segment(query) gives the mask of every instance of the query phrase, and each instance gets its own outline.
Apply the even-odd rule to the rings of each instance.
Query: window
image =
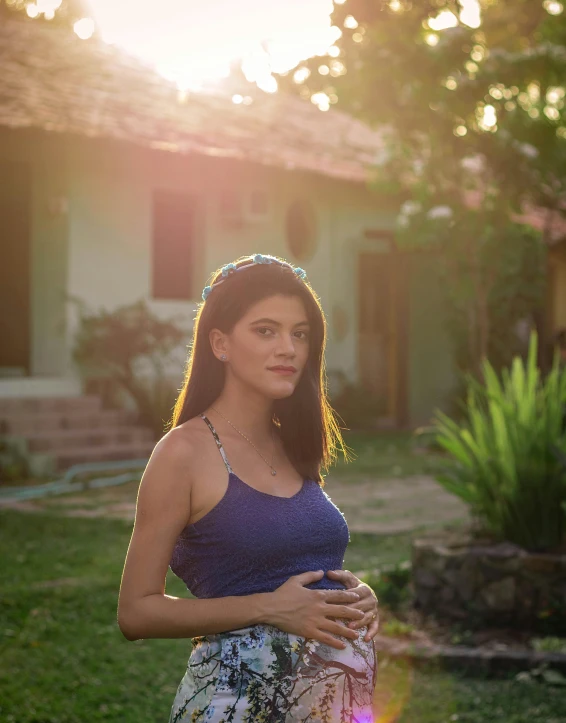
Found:
[[[286,216],[286,238],[288,247],[295,260],[302,261],[310,259],[313,255],[316,249],[317,241],[317,226],[315,214],[312,204],[304,200],[296,200],[289,206]]]
[[[262,190],[255,190],[250,193],[249,212],[255,216],[267,216],[269,209],[269,198],[267,193]]]
[[[153,197],[152,273],[152,295],[154,299],[190,300],[194,297],[193,278],[194,248],[194,202],[192,197],[182,194],[159,190],[154,192]]]

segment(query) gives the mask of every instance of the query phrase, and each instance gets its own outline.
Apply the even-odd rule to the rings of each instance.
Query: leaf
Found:
[[[551,685],[562,686],[566,686],[566,676],[565,676],[557,670],[551,669],[546,669],[542,671],[541,676],[545,682]]]

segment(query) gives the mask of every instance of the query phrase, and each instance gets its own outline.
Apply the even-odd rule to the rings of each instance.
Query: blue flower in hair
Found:
[[[293,270],[295,274],[301,278],[301,279],[305,279],[307,275],[305,270],[299,267],[295,267]]]
[[[236,265],[233,263],[229,263],[222,268],[221,272],[223,277],[227,277],[230,273],[233,273],[236,269]]]
[[[269,257],[261,254],[256,254],[253,258],[253,262],[257,264],[271,264],[273,260]]]
[[[205,302],[212,289],[212,287],[210,286],[206,286],[203,290],[202,294],[202,298]]]

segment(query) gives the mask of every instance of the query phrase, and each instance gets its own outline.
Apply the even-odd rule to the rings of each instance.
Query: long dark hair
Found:
[[[346,453],[340,429],[328,400],[324,354],[326,343],[326,321],[318,297],[308,282],[300,278],[288,267],[273,263],[255,265],[243,271],[234,273],[221,284],[215,287],[198,310],[183,385],[176,401],[170,427],[173,428],[202,413],[217,399],[223,389],[225,377],[225,365],[213,355],[209,339],[210,330],[216,328],[228,334],[252,305],[267,297],[277,294],[300,297],[305,307],[310,327],[309,355],[299,383],[290,397],[274,401],[274,418],[288,459],[302,476],[324,484],[321,469],[327,469],[335,459],[339,449]],[[237,267],[251,262],[253,257],[245,256],[234,262]],[[221,269],[212,274],[210,284],[221,278]]]

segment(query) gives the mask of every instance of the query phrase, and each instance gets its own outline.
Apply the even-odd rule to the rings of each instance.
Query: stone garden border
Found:
[[[412,547],[412,578],[415,606],[425,613],[453,620],[502,627],[518,627],[536,629],[542,618],[566,621],[566,554],[531,553],[511,543],[492,544],[461,536],[445,534],[414,539]]]
[[[410,660],[416,665],[439,664],[447,670],[459,669],[466,672],[491,674],[498,673],[527,671],[545,665],[566,675],[566,654],[546,652],[507,650],[498,650],[476,647],[452,646],[432,644],[426,645],[385,636],[377,635],[374,639],[376,651],[392,658]]]

